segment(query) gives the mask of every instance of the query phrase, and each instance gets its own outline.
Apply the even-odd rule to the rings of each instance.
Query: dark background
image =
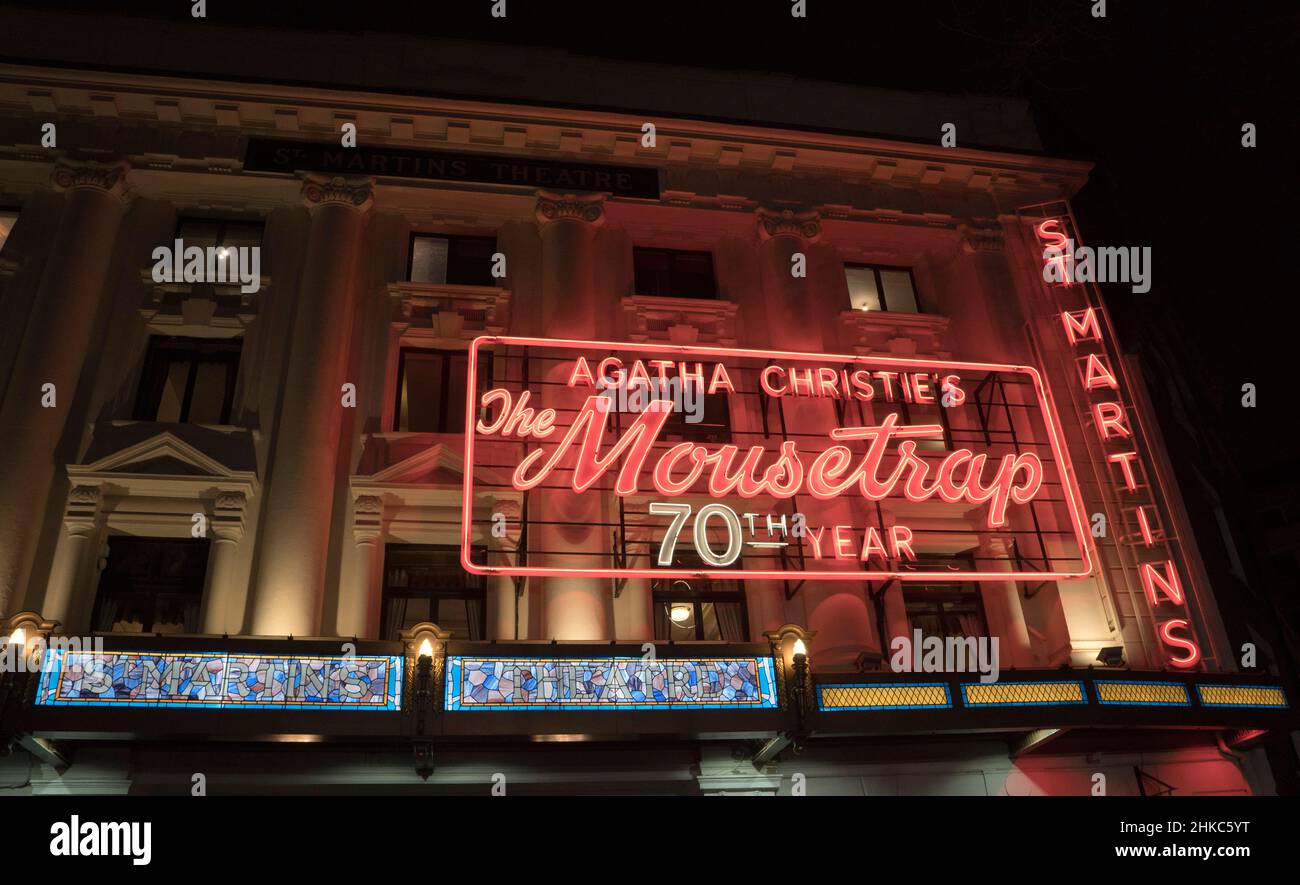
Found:
[[[1107,0],[1105,18],[1093,17],[1094,0],[893,0],[807,0],[808,18],[790,16],[791,0],[508,0],[508,18],[491,18],[492,0],[327,3],[320,0],[207,0],[208,22],[348,33],[385,32],[555,47],[586,55],[741,71],[748,70],[906,90],[1007,95],[1029,100],[1048,154],[1094,161],[1097,167],[1074,203],[1086,244],[1152,247],[1152,290],[1139,296],[1124,285],[1102,287],[1126,350],[1138,355],[1201,549],[1235,643],[1263,634],[1282,641],[1272,662],[1294,673],[1285,648],[1300,657],[1300,546],[1300,419],[1290,401],[1297,354],[1294,239],[1300,229],[1287,209],[1296,195],[1297,122],[1295,98],[1300,2]],[[191,21],[191,0],[0,0],[9,5]],[[8,33],[0,57],[22,58],[22,36]],[[870,132],[869,112],[842,121],[839,130]],[[1242,147],[1242,124],[1257,126],[1258,148]],[[1256,385],[1258,406],[1242,407],[1242,386]],[[1289,552],[1268,539],[1280,526],[1294,549]],[[1262,516],[1279,496],[1284,510]]]
[[[750,70],[908,90],[1005,94],[1029,99],[1048,154],[1091,160],[1098,166],[1075,204],[1083,235],[1091,245],[1150,245],[1153,250],[1153,291],[1137,296],[1120,286],[1106,292],[1127,349],[1141,354],[1148,338],[1164,329],[1189,354],[1188,383],[1200,393],[1201,419],[1212,423],[1250,482],[1269,482],[1284,465],[1299,466],[1296,410],[1288,406],[1297,289],[1290,270],[1297,226],[1285,209],[1296,196],[1296,84],[1300,3],[1107,0],[1105,18],[1092,17],[1093,0],[866,1],[808,0],[808,18],[790,17],[791,0],[601,0],[509,0],[506,19],[491,18],[492,0],[326,2],[294,0],[206,0],[209,22],[340,32],[383,31],[556,47],[588,55],[735,70]],[[4,5],[87,11],[107,15],[190,19],[190,0],[5,0]],[[1251,410],[1241,406],[1241,384],[1256,384],[1259,405]],[[1259,147],[1241,147],[1241,125],[1256,123]],[[866,131],[871,121],[848,119],[841,128]]]

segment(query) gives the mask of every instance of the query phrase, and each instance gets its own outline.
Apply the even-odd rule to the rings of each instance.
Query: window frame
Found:
[[[411,231],[409,235],[405,276],[405,282],[421,285],[474,286],[486,288],[498,287],[500,281],[491,277],[490,268],[487,282],[463,283],[447,281],[442,283],[427,281],[413,281],[412,276],[414,261],[414,247],[417,239],[442,239],[448,241],[448,254],[447,271],[451,269],[451,243],[455,241],[478,240],[491,240],[494,252],[499,251],[499,240],[497,234],[451,234],[434,231]]]
[[[926,313],[922,299],[916,282],[913,266],[903,266],[844,261],[843,266],[846,272],[846,285],[847,283],[847,269],[872,270],[877,293],[882,306],[879,313],[896,313],[902,315],[921,315]],[[907,272],[916,306],[915,314],[890,310],[880,271]],[[865,312],[860,309],[853,307],[850,294],[849,310],[859,313]]]
[[[218,426],[229,425],[243,354],[243,336],[206,338],[149,334],[144,359],[132,409],[133,420],[177,424],[188,424],[199,367],[204,362],[226,363],[226,382]],[[159,422],[158,414],[168,374],[160,369],[178,361],[174,359],[163,363],[156,362],[164,350],[190,354],[190,366],[178,418],[171,422]],[[200,360],[194,357],[205,354],[224,354],[224,358]],[[152,402],[151,408],[145,409],[146,400]],[[182,352],[181,343],[188,345]],[[147,392],[146,385],[153,385]]]
[[[141,623],[141,629],[137,634],[112,630],[111,624],[105,629],[96,629],[104,615],[103,608],[111,594],[131,597],[145,597],[150,589],[127,589],[110,586],[118,578],[106,567],[99,575],[92,604],[91,619],[92,632],[99,634],[140,635],[154,634],[159,612],[157,603],[160,592],[172,597],[193,596],[193,624],[187,623],[183,634],[197,633],[201,628],[199,621],[204,597],[207,591],[207,574],[212,554],[211,538],[171,537],[142,537],[130,535],[110,535],[107,542],[110,551],[108,561],[112,561],[111,551],[114,541],[124,545],[173,544],[194,548],[203,547],[203,568],[196,571],[197,591],[189,590],[183,593],[176,590],[165,591],[166,580],[160,579],[149,579],[147,583],[151,586],[154,605],[150,621]]]
[[[712,250],[688,249],[680,249],[655,246],[645,246],[633,245],[632,266],[634,296],[667,297],[699,301],[716,301],[721,300],[718,284],[716,264]],[[637,280],[637,257],[639,253],[654,253],[666,255],[670,258],[679,255],[706,256],[708,260],[711,291],[709,295],[693,295],[681,294],[677,291],[675,271],[670,264],[668,272],[670,293],[643,291]]]
[[[449,391],[451,374],[449,370],[451,358],[460,357],[465,360],[468,378],[468,350],[428,347],[417,344],[406,344],[399,342],[397,346],[395,384],[392,401],[393,405],[391,433],[414,433],[463,434],[464,426],[439,430],[402,430],[402,395],[406,377],[405,357],[408,352],[442,355],[444,359],[439,395],[439,415],[438,426],[445,427],[447,423],[447,408],[450,402]],[[478,379],[491,379],[493,368],[492,353],[484,351],[480,353]]]
[[[454,554],[454,559],[458,564],[460,545],[454,544],[411,543],[391,540],[384,544],[381,571],[381,583],[380,630],[385,631],[389,622],[390,600],[395,598],[406,599],[428,599],[432,603],[443,600],[477,600],[480,604],[478,629],[482,640],[487,638],[487,581],[485,576],[471,574],[457,569],[464,586],[428,587],[390,586],[390,555],[396,549],[415,555],[436,551]],[[477,561],[486,561],[486,545],[473,547],[470,554]],[[437,610],[436,604],[430,604],[430,619],[435,618]],[[390,639],[382,632],[380,639]]]
[[[173,239],[182,239],[181,232],[182,227],[187,224],[212,224],[217,226],[217,235],[213,244],[214,248],[221,248],[226,246],[225,240],[229,226],[255,227],[260,230],[257,246],[261,248],[265,235],[265,222],[264,218],[216,217],[200,215],[177,215]]]
[[[650,579],[653,626],[656,641],[671,641],[671,635],[660,635],[660,610],[666,604],[689,603],[693,606],[695,641],[704,641],[703,603],[738,603],[740,607],[741,638],[734,640],[719,639],[718,642],[749,642],[750,630],[747,596],[743,582],[738,578],[698,578],[686,579],[665,577]],[[708,568],[694,552],[679,545],[674,556],[674,568]],[[687,583],[687,591],[674,589],[677,584]],[[739,567],[736,572],[744,572]],[[696,584],[704,585],[697,589]]]

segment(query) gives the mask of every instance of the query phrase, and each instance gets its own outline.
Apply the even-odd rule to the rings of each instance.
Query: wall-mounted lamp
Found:
[[[416,773],[426,781],[434,771],[433,755],[432,718],[436,711],[436,688],[441,679],[445,657],[445,642],[452,635],[431,622],[422,622],[400,632],[409,654],[414,650],[414,667],[407,670],[412,673],[408,685],[407,696],[410,702],[406,709],[414,719],[412,739]]]
[[[774,657],[782,674],[781,707],[786,710],[789,706],[787,698],[793,698],[797,722],[796,737],[801,738],[806,732],[806,718],[812,709],[812,684],[808,644],[817,633],[794,624],[787,624],[774,631],[764,633],[771,643]]]

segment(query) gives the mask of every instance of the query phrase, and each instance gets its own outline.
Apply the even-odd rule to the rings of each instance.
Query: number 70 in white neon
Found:
[[[735,511],[721,503],[711,503],[701,507],[695,517],[693,529],[693,539],[696,552],[706,564],[717,567],[730,566],[738,559],[742,548],[742,530],[740,520]],[[648,508],[651,515],[668,515],[672,517],[667,529],[658,554],[658,566],[671,566],[679,536],[693,510],[692,505],[684,503],[650,502]],[[728,542],[724,552],[720,555],[713,552],[708,540],[707,529],[709,520],[715,516],[721,518],[727,530]]]

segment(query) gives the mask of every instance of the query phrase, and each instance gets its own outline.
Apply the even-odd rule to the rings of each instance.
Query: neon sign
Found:
[[[705,347],[482,337],[470,349],[462,564],[476,574],[686,577],[719,573],[738,578],[804,576],[844,580],[871,578],[1008,580],[1080,577],[1092,571],[1082,512],[1038,371],[1022,366],[852,355],[818,355]],[[605,495],[635,508],[647,560],[646,566],[521,564],[518,557],[475,561],[476,495]],[[1016,562],[962,569],[927,567],[926,535],[969,535],[972,549],[981,535],[1000,534],[1012,542],[1031,532],[1030,525],[1073,540],[1074,548],[1063,554],[1039,542],[1034,568]],[[680,423],[674,401],[650,397],[641,409],[625,415],[606,391],[631,385],[663,389],[674,383],[697,386],[706,396],[725,398],[732,416],[728,439],[702,439]],[[706,567],[685,569],[673,565],[678,542],[693,546]],[[787,408],[800,412],[798,432],[775,429],[773,413]],[[491,347],[494,378],[480,378],[481,352]],[[913,527],[903,510],[919,519],[947,518],[940,528]],[[929,503],[933,517],[914,506]]]
[[[1063,309],[1060,315],[1066,343],[1080,356],[1079,382],[1088,400],[1093,429],[1102,445],[1119,449],[1106,451],[1105,460],[1118,471],[1123,492],[1132,497],[1142,488],[1136,468],[1143,466],[1137,447],[1141,426],[1129,417],[1138,413],[1126,405],[1119,379],[1122,369],[1112,362],[1102,324],[1109,330],[1109,323],[1099,300],[1091,299],[1082,287],[1084,308],[1075,310]],[[1171,549],[1164,559],[1139,563],[1138,572],[1141,585],[1156,621],[1155,632],[1164,647],[1169,664],[1184,669],[1196,668],[1203,656],[1194,629],[1185,613],[1188,601]],[[1137,503],[1132,511],[1137,525],[1136,539],[1144,551],[1155,552],[1165,541],[1152,488],[1152,503]],[[1066,231],[1066,222],[1060,218],[1047,218],[1033,226],[1048,265],[1061,261],[1060,251],[1063,244],[1078,239]],[[1069,290],[1079,282],[1063,271],[1059,281],[1048,288]],[[1169,616],[1170,608],[1178,610],[1176,616]]]

